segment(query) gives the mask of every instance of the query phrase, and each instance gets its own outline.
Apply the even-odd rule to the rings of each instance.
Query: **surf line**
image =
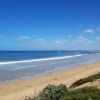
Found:
[[[0,65],[10,64],[23,63],[33,62],[42,61],[53,60],[57,60],[61,59],[70,58],[82,56],[83,55],[75,55],[73,56],[69,56],[57,57],[47,58],[37,59],[27,60],[17,61],[13,61],[9,62],[11,61],[7,62],[0,62]]]

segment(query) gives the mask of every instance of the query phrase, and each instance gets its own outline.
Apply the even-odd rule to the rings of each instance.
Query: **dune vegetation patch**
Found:
[[[93,86],[91,87],[85,87],[77,89],[71,90],[66,87],[66,85],[62,84],[58,85],[57,86],[55,85],[48,85],[44,88],[42,92],[41,92],[35,97],[29,98],[31,97],[28,97],[24,100],[100,100],[100,89],[98,89],[98,88]]]
[[[85,78],[78,80],[71,85],[70,87],[71,89],[81,85],[86,83],[96,81],[98,79],[100,79],[100,72],[97,74],[95,74]]]

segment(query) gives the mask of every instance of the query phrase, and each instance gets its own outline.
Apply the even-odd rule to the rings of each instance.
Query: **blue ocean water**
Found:
[[[100,60],[100,53],[99,53],[92,51],[0,51],[0,81],[4,81],[18,79],[28,77],[44,74],[50,72],[56,71],[71,67],[73,66],[73,67],[78,65],[83,64],[94,62],[98,60]]]
[[[0,62],[7,61],[13,61],[28,60],[34,59],[47,58],[55,57],[66,56],[72,55],[83,54],[91,54],[96,52],[84,51],[0,51]]]

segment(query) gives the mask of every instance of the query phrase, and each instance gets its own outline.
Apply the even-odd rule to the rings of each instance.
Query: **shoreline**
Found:
[[[30,76],[26,76],[21,78],[17,78],[10,80],[0,81],[0,84],[8,84],[6,83],[17,81],[24,80],[32,78],[36,78],[42,76],[43,76],[54,73],[63,71],[64,70],[72,69],[72,68],[81,66],[93,63],[98,62],[98,59],[97,61],[89,62],[81,63],[74,65],[67,66],[66,68],[55,69],[53,70],[47,71],[41,74],[32,75]]]
[[[38,92],[42,89],[48,84],[61,84],[59,83],[66,84],[68,86],[74,82],[75,81],[81,78],[83,78],[96,73],[99,72],[100,72],[100,61],[96,61],[95,63],[87,64],[80,65],[73,67],[67,68],[63,70],[54,72],[50,72],[44,75],[40,75],[35,77],[31,77],[23,79],[21,79],[5,82],[0,83],[0,98],[3,100],[20,100],[26,96],[30,96],[30,95],[38,93]]]
[[[85,64],[78,64],[80,65],[76,65],[70,66],[66,68],[55,70],[48,71],[44,73],[31,76],[28,76],[20,78],[16,79],[18,78],[15,79],[3,81],[0,81],[0,85],[3,84],[5,84],[17,81],[30,79],[33,78],[31,79],[36,78],[43,76],[42,77],[47,75],[50,74],[51,74],[64,71],[65,70],[73,69],[75,66],[76,68],[80,66],[87,65]],[[87,64],[91,64],[92,63],[87,63]],[[95,63],[95,62],[94,61],[94,63]]]

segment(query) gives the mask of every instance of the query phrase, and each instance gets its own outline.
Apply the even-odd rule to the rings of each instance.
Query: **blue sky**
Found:
[[[0,0],[0,50],[91,50],[100,49],[100,0]]]

